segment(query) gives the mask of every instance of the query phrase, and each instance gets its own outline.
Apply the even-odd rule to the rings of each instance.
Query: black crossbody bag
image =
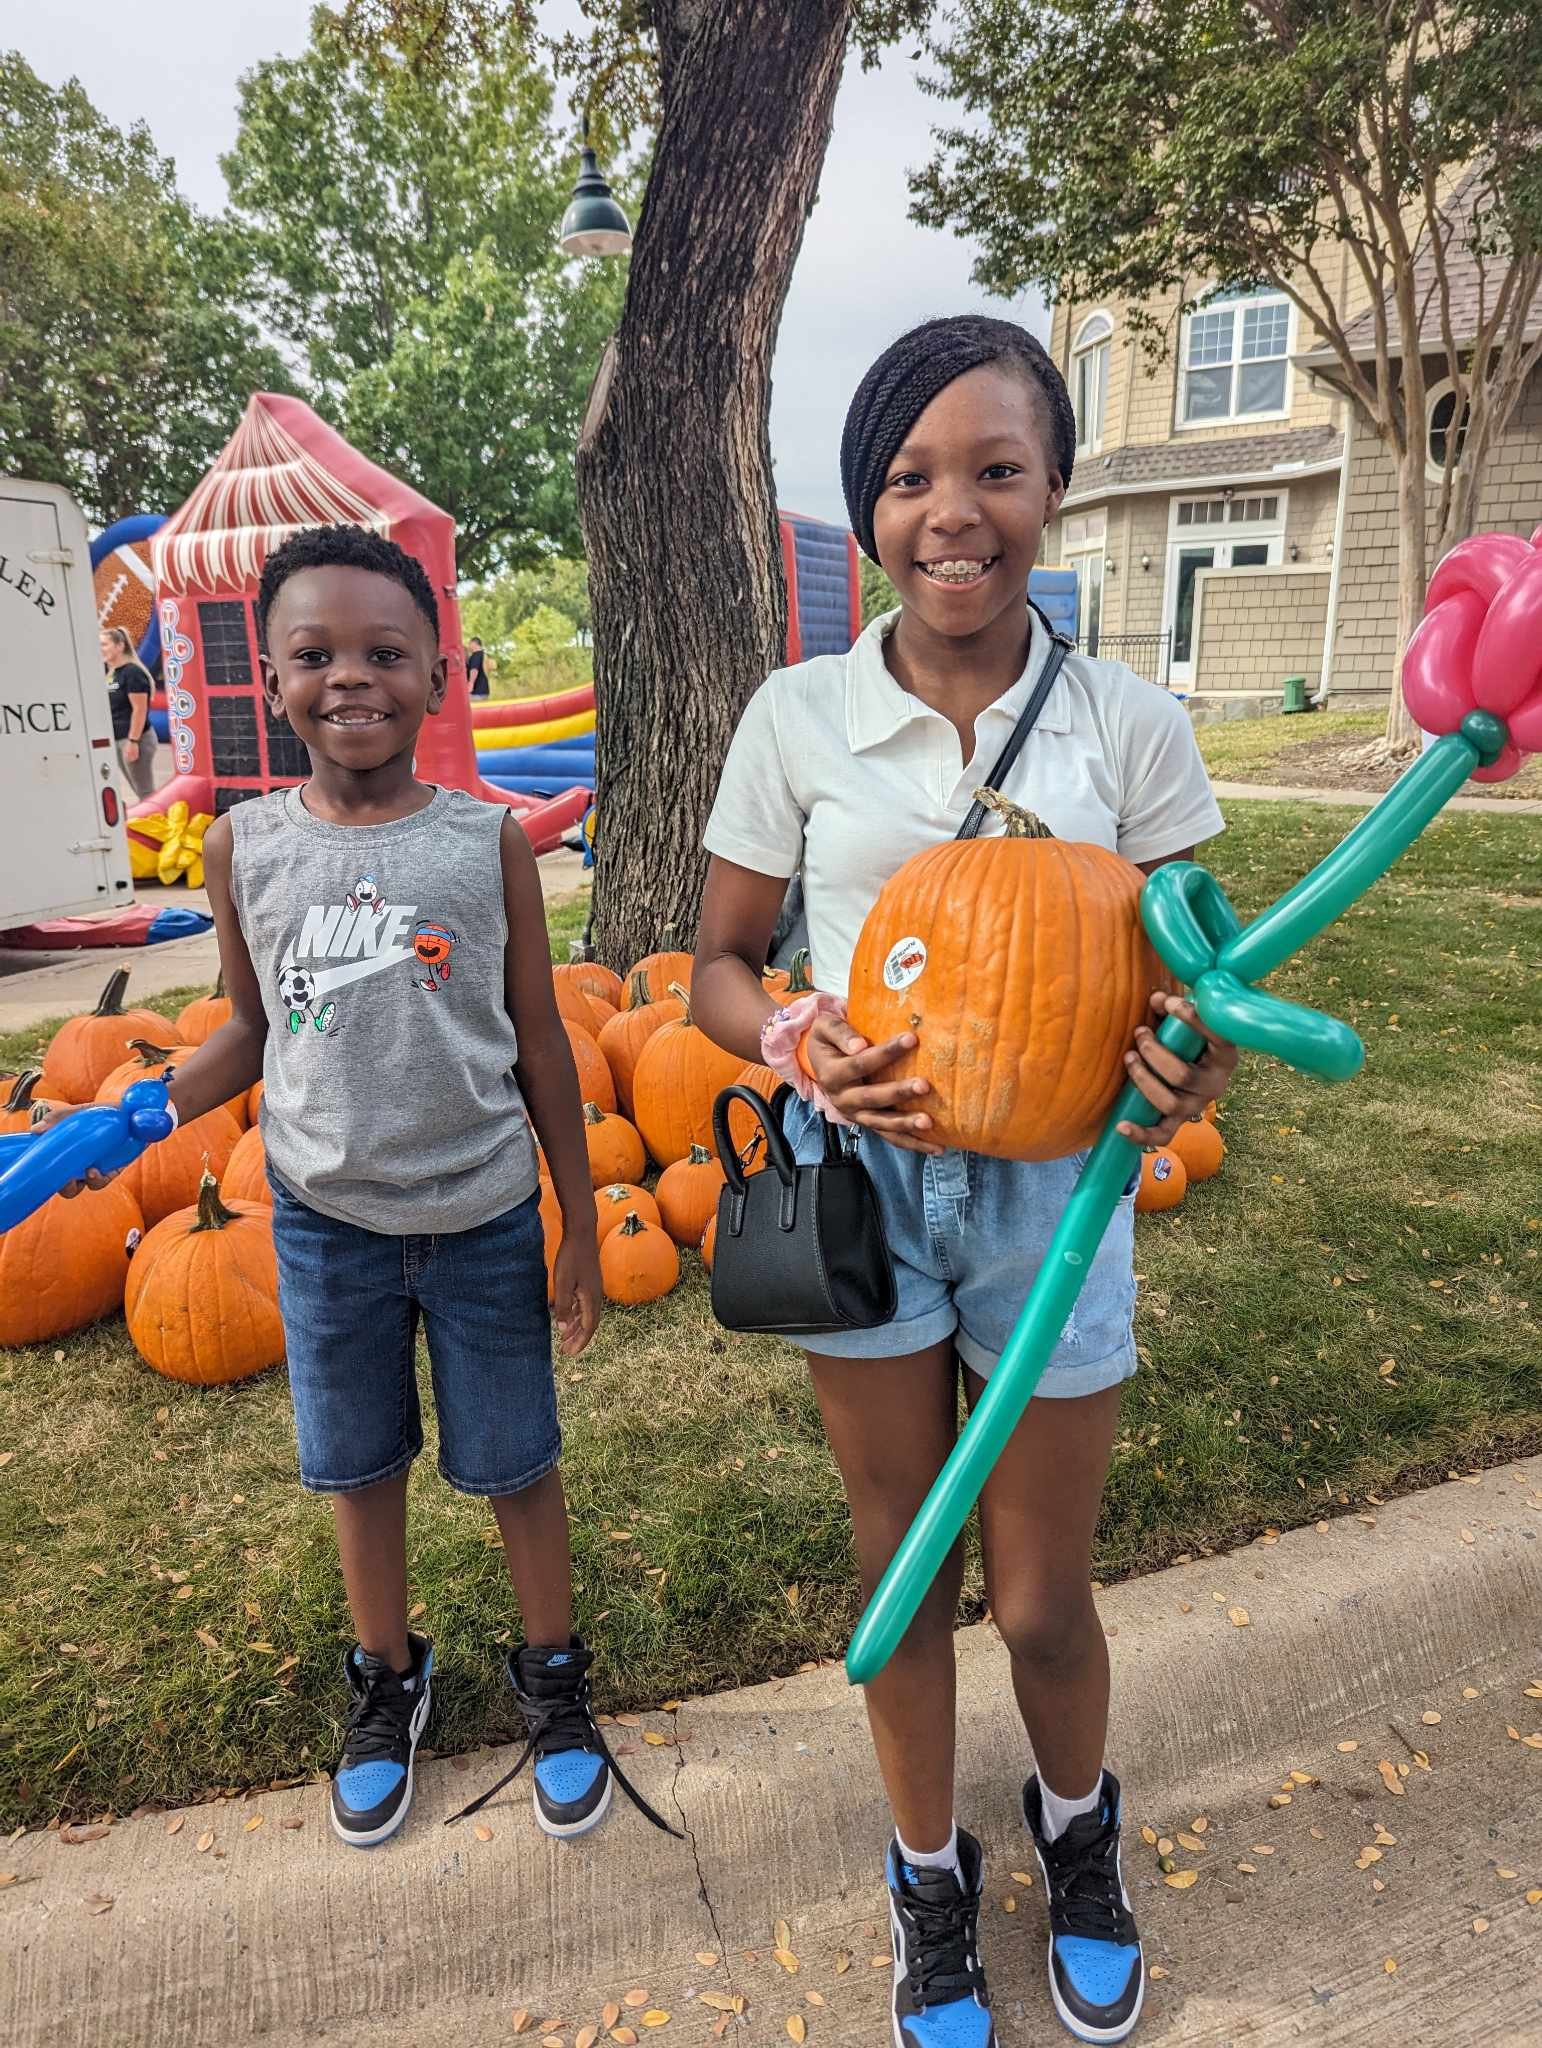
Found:
[[[740,1332],[821,1334],[880,1326],[893,1318],[896,1304],[895,1280],[872,1180],[857,1156],[857,1129],[824,1123],[824,1157],[818,1164],[797,1164],[782,1129],[782,1112],[791,1090],[784,1083],[769,1105],[755,1092],[736,1084],[717,1096],[713,1114],[714,1137],[727,1182],[719,1197],[711,1292],[714,1316],[723,1327]],[[1050,631],[1053,642],[1041,675],[985,786],[999,790],[1042,710],[1072,643]],[[755,1117],[767,1148],[767,1165],[748,1176],[729,1132],[728,1111],[738,1101]],[[976,799],[956,837],[977,838],[987,809]]]

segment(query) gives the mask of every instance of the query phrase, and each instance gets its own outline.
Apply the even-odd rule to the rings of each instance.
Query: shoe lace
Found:
[[[980,1988],[978,1968],[971,1963],[975,1906],[960,1890],[954,1900],[933,1899],[917,1893],[906,1893],[901,1899],[901,1913],[907,1924],[906,1961],[911,1994],[919,2007],[937,2006],[975,1995]]]
[[[522,1706],[527,1722],[527,1743],[512,1768],[488,1790],[445,1821],[446,1826],[476,1813],[517,1777],[531,1758],[579,1748],[598,1752],[628,1799],[654,1826],[683,1841],[684,1834],[665,1820],[632,1785],[608,1748],[603,1732],[593,1719],[587,1677],[579,1677],[572,1690],[532,1707]]]
[[[1065,1834],[1049,1849],[1049,1866],[1057,1931],[1105,1941],[1127,1942],[1133,1938],[1133,1920],[1123,1900],[1116,1864],[1117,1832],[1110,1827],[1089,1841],[1071,1842]]]
[[[346,1717],[343,1753],[348,1765],[394,1755],[406,1739],[416,1697],[388,1686],[384,1671],[366,1673],[361,1691],[356,1694]]]

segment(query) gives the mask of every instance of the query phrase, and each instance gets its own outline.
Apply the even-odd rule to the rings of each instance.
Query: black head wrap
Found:
[[[1042,345],[1023,326],[976,314],[927,321],[898,338],[869,369],[851,401],[841,438],[841,475],[849,519],[863,552],[877,561],[872,514],[891,463],[917,418],[942,390],[960,376],[989,363],[1000,362],[1020,368],[1036,387],[1049,423],[1048,454],[1066,486],[1070,483],[1076,444],[1075,417],[1063,378]]]

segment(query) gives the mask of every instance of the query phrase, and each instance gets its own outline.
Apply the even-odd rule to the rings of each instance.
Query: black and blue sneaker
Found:
[[[332,1779],[331,1814],[334,1830],[345,1842],[366,1847],[384,1841],[402,1825],[412,1801],[415,1751],[430,1711],[433,1650],[427,1638],[409,1633],[412,1668],[400,1676],[389,1663],[356,1646],[345,1656],[344,1673],[352,1695],[342,1752]]]
[[[1143,2003],[1145,1976],[1143,1955],[1122,1874],[1120,1851],[1121,1792],[1117,1779],[1105,1769],[1097,1808],[1072,1820],[1055,1842],[1046,1842],[1042,1830],[1042,1800],[1037,1773],[1026,1782],[1023,1794],[1024,1815],[1044,1877],[1050,1922],[1049,1979],[1053,2004],[1064,2025],[1079,2041],[1110,2044],[1124,2040],[1135,2027]]]
[[[957,1838],[960,1872],[902,1863],[897,1842],[891,1842],[887,1862],[893,1956],[892,2026],[895,2048],[995,2048],[996,2039],[984,1975],[977,1953],[977,1925],[984,1863],[979,1842],[960,1828]]]
[[[576,1837],[598,1826],[610,1804],[613,1779],[645,1817],[665,1832],[684,1838],[634,1789],[610,1753],[593,1715],[589,1677],[594,1653],[575,1635],[566,1649],[522,1645],[508,1653],[507,1674],[527,1726],[528,1742],[512,1769],[486,1793],[449,1819],[462,1819],[482,1808],[534,1758],[534,1807],[538,1825],[551,1836]]]

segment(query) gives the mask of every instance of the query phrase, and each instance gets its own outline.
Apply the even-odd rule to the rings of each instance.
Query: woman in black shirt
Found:
[[[149,797],[155,789],[155,754],[158,739],[149,722],[152,681],[146,670],[137,662],[128,634],[119,627],[108,627],[100,633],[100,650],[107,669],[114,738],[121,771],[137,798]]]

